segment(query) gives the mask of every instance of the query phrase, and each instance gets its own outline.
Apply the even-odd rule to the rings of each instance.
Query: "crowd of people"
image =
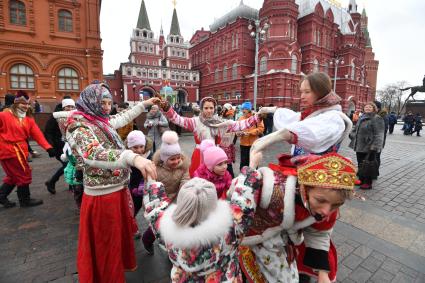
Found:
[[[17,94],[10,111],[0,112],[0,161],[6,176],[0,191],[0,203],[7,208],[16,205],[7,198],[16,184],[21,206],[39,205],[41,201],[30,198],[31,170],[27,163],[28,151],[27,142],[30,137],[60,162],[60,167],[46,183],[47,191],[56,194],[55,185],[62,173],[73,192],[80,215],[77,262],[79,282],[125,282],[125,272],[137,269],[134,240],[140,238],[148,254],[153,254],[155,240],[164,249],[173,265],[170,276],[172,282],[308,282],[312,276],[321,282],[335,282],[337,273],[337,258],[336,249],[331,240],[332,229],[336,222],[339,207],[352,197],[355,184],[361,183],[361,189],[371,189],[372,176],[357,176],[357,169],[352,161],[337,153],[344,138],[352,138],[351,146],[356,152],[359,166],[366,160],[378,160],[385,142],[384,131],[386,123],[380,115],[377,105],[371,102],[364,106],[364,113],[353,128],[351,119],[342,112],[341,99],[333,90],[330,78],[325,73],[313,73],[303,78],[300,87],[302,112],[298,112],[270,105],[254,111],[250,102],[244,102],[238,109],[227,103],[219,109],[216,100],[207,96],[200,101],[198,116],[183,117],[180,105],[172,105],[161,97],[154,97],[129,107],[124,104],[112,115],[112,96],[107,84],[96,82],[86,86],[75,103],[71,98],[65,98],[47,123],[44,136],[27,111],[30,99],[23,91]],[[291,144],[291,152],[279,154],[276,164],[260,167],[263,155],[274,142]],[[195,147],[190,158],[183,153],[179,141],[179,132],[169,130],[172,124],[193,133]],[[135,128],[134,119],[144,112],[148,112],[144,125],[147,135]],[[236,161],[236,138],[240,139],[240,173],[236,175],[232,164]],[[150,226],[141,232],[135,217],[141,210]]]

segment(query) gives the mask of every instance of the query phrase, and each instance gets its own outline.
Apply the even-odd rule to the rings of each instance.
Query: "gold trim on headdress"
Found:
[[[353,190],[356,177],[356,168],[352,162],[347,159],[336,154],[330,154],[299,167],[298,168],[298,183],[309,186],[325,187],[325,188]]]

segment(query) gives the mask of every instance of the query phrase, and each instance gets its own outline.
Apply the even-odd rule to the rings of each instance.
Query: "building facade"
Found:
[[[61,100],[64,95],[69,95],[76,98],[84,87],[91,81],[102,79],[102,56],[99,20],[101,5],[101,0],[76,0],[72,1],[58,0],[5,0],[0,2],[0,100],[7,93],[15,93],[20,89],[27,91],[33,99],[37,99],[44,107],[46,111],[53,110],[54,105]]]
[[[163,87],[170,86],[176,93],[176,101],[182,104],[190,102],[196,102],[199,98],[199,72],[192,70],[189,54],[190,43],[186,42],[181,34],[176,9],[175,7],[173,11],[171,29],[166,39],[161,26],[159,38],[156,38],[150,26],[147,10],[144,0],[142,0],[137,25],[132,34],[130,41],[131,51],[129,55],[129,62],[121,63],[119,69],[112,75],[105,75],[104,78],[110,85],[116,101],[122,101],[132,103],[150,97],[160,92]]]
[[[222,104],[227,102],[238,103],[248,100],[253,100],[254,88],[255,44],[248,26],[256,21],[263,27],[266,23],[269,27],[263,36],[264,40],[260,43],[258,53],[258,72],[257,105],[272,104],[299,110],[299,83],[303,75],[319,71],[329,74],[337,92],[343,99],[342,106],[347,112],[361,106],[367,101],[374,100],[378,63],[374,58],[367,29],[367,19],[364,11],[363,16],[357,12],[356,0],[351,0],[347,10],[334,1],[318,0],[265,0],[261,9],[257,11],[241,2],[239,6],[214,22],[209,31],[197,30],[191,40],[190,56],[194,69],[200,71],[200,97],[213,96]]]

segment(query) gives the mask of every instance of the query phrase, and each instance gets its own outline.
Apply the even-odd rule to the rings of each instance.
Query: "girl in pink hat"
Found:
[[[202,159],[200,167],[194,172],[194,177],[198,177],[209,181],[215,185],[217,192],[217,197],[223,200],[226,196],[226,193],[229,188],[231,184],[232,178],[230,174],[227,170],[227,164],[228,158],[226,154],[223,149],[214,145],[214,141],[210,140],[205,140],[201,142],[200,150],[201,148]]]

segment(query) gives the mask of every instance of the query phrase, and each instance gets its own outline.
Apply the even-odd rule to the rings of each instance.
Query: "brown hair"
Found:
[[[306,80],[309,82],[310,88],[314,94],[316,94],[318,100],[322,98],[328,94],[332,91],[332,85],[330,77],[326,74],[322,72],[316,72],[308,75],[304,77],[301,81],[301,83]]]
[[[377,113],[378,112],[378,108],[374,102],[368,102],[364,104],[363,109],[364,111],[364,107],[368,105],[372,106],[374,110],[374,113]]]

